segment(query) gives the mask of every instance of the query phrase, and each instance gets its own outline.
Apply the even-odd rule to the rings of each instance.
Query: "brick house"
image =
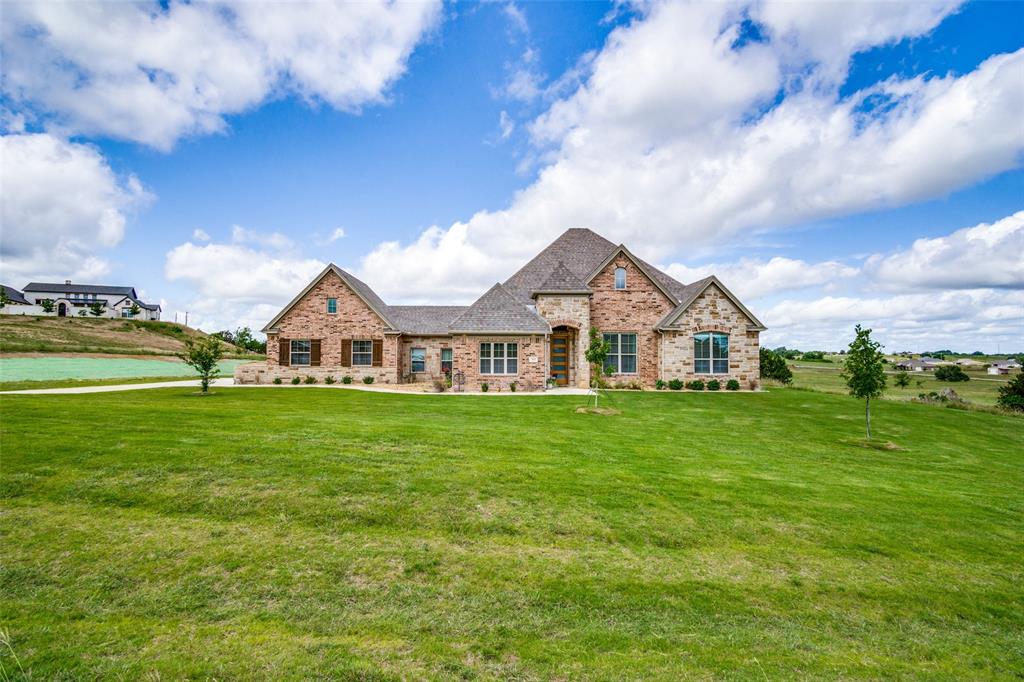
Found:
[[[439,379],[447,373],[461,373],[467,390],[477,390],[483,382],[505,391],[514,381],[520,390],[542,390],[550,379],[556,385],[588,387],[591,376],[585,355],[590,327],[596,327],[611,345],[609,382],[635,382],[651,387],[659,379],[737,379],[745,389],[759,384],[759,333],[766,328],[714,275],[686,285],[636,257],[623,245],[616,245],[587,229],[569,229],[506,281],[496,284],[470,306],[399,306],[386,304],[368,285],[332,264],[326,268],[264,327],[268,340],[266,363],[239,366],[235,379],[243,383],[267,383],[278,377],[288,380],[295,376],[373,377],[376,383],[391,384]]]

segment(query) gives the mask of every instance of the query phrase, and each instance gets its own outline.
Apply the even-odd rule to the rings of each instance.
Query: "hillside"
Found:
[[[67,317],[63,318],[8,315],[0,315],[0,353],[78,353],[174,355],[184,350],[184,339],[207,336],[204,332],[171,322],[100,318]],[[245,353],[227,343],[228,357],[257,358],[261,356]]]

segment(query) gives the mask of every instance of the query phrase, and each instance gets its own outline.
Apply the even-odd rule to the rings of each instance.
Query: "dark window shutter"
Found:
[[[279,366],[290,366],[290,342],[288,339],[280,338],[278,339],[279,361]]]
[[[351,367],[352,349],[352,343],[351,339],[341,339],[341,367]]]
[[[312,339],[310,343],[311,347],[310,365],[314,367],[321,365],[321,340],[317,339]]]
[[[382,340],[376,339],[372,341],[372,366],[377,367],[382,367],[382,349],[383,344]]]

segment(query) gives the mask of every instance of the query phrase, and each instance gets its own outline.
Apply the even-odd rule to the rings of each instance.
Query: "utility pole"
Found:
[[[188,327],[188,316],[189,314],[187,310],[185,313],[185,326]]]

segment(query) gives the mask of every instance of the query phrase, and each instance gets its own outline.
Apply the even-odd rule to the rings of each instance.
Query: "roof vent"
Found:
[[[66,279],[68,280],[65,280],[65,285],[69,285],[71,284],[71,280],[70,279]]]

